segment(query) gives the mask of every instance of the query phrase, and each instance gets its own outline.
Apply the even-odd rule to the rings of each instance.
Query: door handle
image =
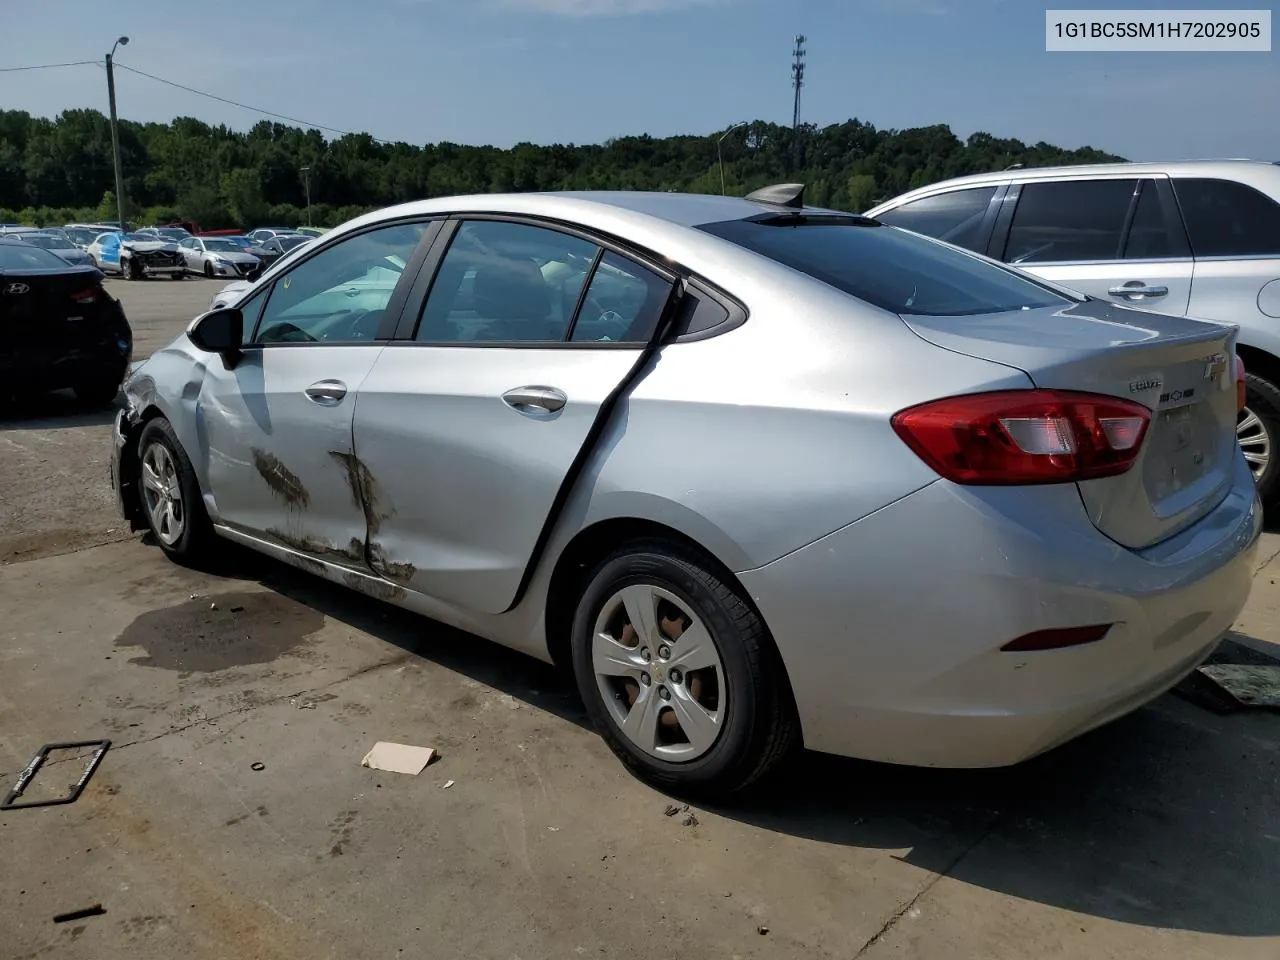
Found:
[[[1129,299],[1141,297],[1148,298],[1162,297],[1167,295],[1169,291],[1167,286],[1150,286],[1140,281],[1131,281],[1123,285],[1110,288],[1108,292],[1111,296]]]
[[[308,399],[318,404],[325,405],[335,405],[343,399],[348,391],[345,384],[337,380],[321,380],[307,387],[304,392]]]
[[[509,390],[502,395],[502,400],[514,409],[522,412],[521,408],[534,407],[550,412],[556,412],[563,408],[567,401],[567,396],[561,391],[555,388],[538,386],[526,386]]]

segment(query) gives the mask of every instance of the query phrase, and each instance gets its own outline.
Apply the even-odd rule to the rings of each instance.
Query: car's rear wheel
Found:
[[[204,274],[207,279],[214,279],[214,273],[213,268],[210,262],[206,261],[204,264]]]
[[[213,552],[215,539],[193,468],[168,420],[161,417],[147,422],[139,438],[139,493],[150,530],[165,553],[177,562],[189,565],[198,565],[209,559]]]
[[[73,391],[80,402],[86,406],[97,407],[107,406],[114,403],[119,393],[120,385],[120,378],[102,378],[83,381],[73,387]]]
[[[1237,439],[1252,472],[1263,504],[1270,505],[1280,499],[1280,463],[1276,462],[1280,441],[1280,389],[1267,380],[1250,373],[1246,377],[1246,407],[1238,416]]]
[[[708,560],[672,541],[648,540],[627,545],[603,561],[589,577],[574,617],[571,642],[575,677],[588,712],[611,749],[633,772],[660,787],[680,792],[725,794],[745,787],[771,771],[798,742],[799,727],[781,660],[759,615]]]

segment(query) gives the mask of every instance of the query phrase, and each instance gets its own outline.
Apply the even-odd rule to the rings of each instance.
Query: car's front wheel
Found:
[[[576,680],[590,716],[613,751],[633,772],[660,787],[680,792],[725,794],[745,787],[772,770],[798,742],[799,728],[784,669],[764,623],[738,590],[707,559],[671,541],[645,540],[626,546],[603,561],[589,577],[573,622],[571,643]]]
[[[1280,441],[1280,390],[1269,381],[1248,372],[1246,376],[1246,406],[1238,416],[1237,439],[1251,470],[1264,506],[1280,501],[1280,465],[1277,461],[1277,445]]]
[[[168,420],[162,417],[147,422],[139,438],[139,493],[150,530],[165,553],[177,562],[189,565],[200,565],[212,556],[215,539],[193,468]]]

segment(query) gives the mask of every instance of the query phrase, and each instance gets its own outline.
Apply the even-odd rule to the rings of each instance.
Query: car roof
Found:
[[[1201,159],[1197,160],[1130,162],[1021,168],[987,172],[939,181],[909,191],[875,205],[874,210],[881,210],[941,190],[969,186],[986,186],[1004,183],[1016,183],[1051,178],[1066,177],[1075,178],[1166,175],[1173,178],[1198,177],[1238,180],[1253,185],[1265,184],[1273,188],[1280,186],[1280,164],[1250,159]]]

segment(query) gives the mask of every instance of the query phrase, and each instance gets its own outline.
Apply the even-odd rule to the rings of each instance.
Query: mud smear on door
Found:
[[[394,508],[385,504],[383,494],[376,478],[360,458],[353,453],[330,451],[330,455],[342,468],[354,504],[364,512],[368,534],[368,558],[371,566],[384,577],[398,583],[408,583],[416,573],[416,567],[410,563],[397,561],[386,553],[385,548],[376,540],[383,522],[395,514]]]
[[[323,615],[303,604],[278,594],[259,592],[240,592],[201,597],[169,608],[149,611],[139,616],[114,640],[117,648],[141,648],[145,654],[130,658],[130,664],[175,671],[183,675],[214,672],[248,665],[268,663],[307,644],[325,623]]]
[[[274,455],[256,448],[251,449],[254,467],[275,496],[282,500],[290,507],[307,508],[309,504],[309,493],[298,476],[291,471]]]

